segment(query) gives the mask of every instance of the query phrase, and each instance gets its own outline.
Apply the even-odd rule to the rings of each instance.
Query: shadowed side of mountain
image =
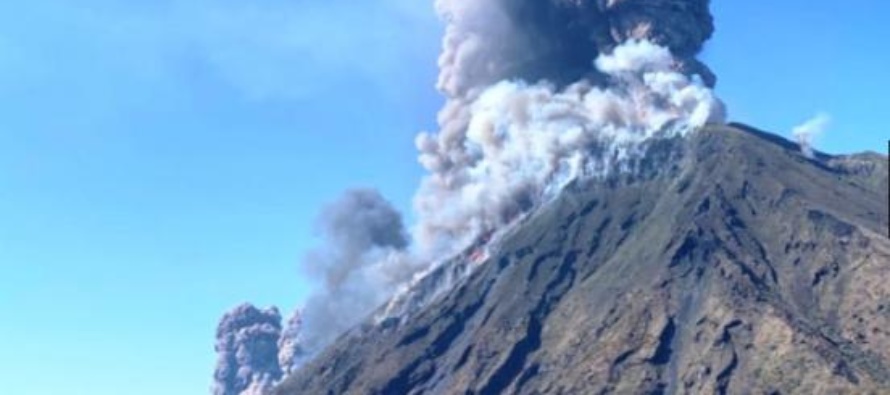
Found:
[[[890,390],[890,252],[887,234],[888,209],[886,157],[876,154],[844,156],[816,155],[812,160],[800,154],[795,144],[741,125],[708,127],[692,136],[655,145],[636,172],[598,181],[577,182],[508,233],[492,256],[463,282],[398,326],[370,326],[345,336],[279,386],[274,394],[414,394],[667,393],[885,393]]]

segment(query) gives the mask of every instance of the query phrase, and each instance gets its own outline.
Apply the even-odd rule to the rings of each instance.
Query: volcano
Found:
[[[724,126],[708,126],[686,137],[651,143],[633,170],[594,180],[576,180],[509,230],[464,279],[400,321],[368,322],[346,334],[278,386],[273,394],[630,394],[751,393],[777,394],[886,393],[890,391],[890,244],[888,237],[888,158],[874,153],[839,156],[823,154],[803,155],[798,145],[742,124]]]

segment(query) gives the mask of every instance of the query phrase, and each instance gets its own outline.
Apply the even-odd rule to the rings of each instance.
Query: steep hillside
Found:
[[[874,154],[838,157],[821,154],[806,159],[792,143],[741,125],[709,127],[688,138],[658,143],[632,174],[574,184],[519,225],[499,243],[497,250],[465,281],[399,325],[366,326],[343,337],[274,390],[276,394],[584,394],[615,393],[683,394],[710,393],[890,393],[890,240],[887,235],[888,207],[886,157]]]

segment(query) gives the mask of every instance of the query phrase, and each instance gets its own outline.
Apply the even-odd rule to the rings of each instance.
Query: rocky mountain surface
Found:
[[[890,393],[890,239],[888,235],[887,157],[876,154],[804,157],[796,144],[742,125],[709,126],[687,138],[654,141],[632,171],[605,179],[576,182],[512,228],[483,262],[457,285],[398,323],[368,324],[349,332],[275,388],[275,395],[318,394],[749,394],[791,394]]]

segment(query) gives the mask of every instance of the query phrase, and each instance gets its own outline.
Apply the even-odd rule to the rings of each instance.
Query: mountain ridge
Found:
[[[666,393],[735,392],[802,393],[873,392],[890,390],[890,333],[881,328],[890,327],[890,285],[880,279],[890,277],[890,242],[887,237],[887,157],[816,154],[808,159],[794,143],[742,124],[707,127],[689,137],[655,142],[633,172],[595,181],[576,181],[555,199],[518,224],[466,279],[398,325],[367,325],[344,336],[276,388],[273,394],[330,393]]]

